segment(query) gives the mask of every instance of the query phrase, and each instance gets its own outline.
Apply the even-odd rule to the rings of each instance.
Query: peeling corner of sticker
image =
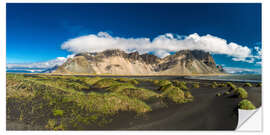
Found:
[[[237,131],[262,131],[262,116],[261,118],[262,114],[261,108],[261,107],[254,110],[248,110],[238,109],[238,124],[236,130]]]

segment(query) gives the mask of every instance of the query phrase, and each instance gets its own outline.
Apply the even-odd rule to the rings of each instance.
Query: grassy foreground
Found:
[[[19,74],[7,74],[7,120],[16,121],[21,121],[32,126],[39,125],[42,129],[55,130],[65,130],[94,129],[106,125],[112,122],[115,115],[120,112],[134,112],[136,117],[140,117],[153,110],[151,104],[154,102],[162,102],[165,104],[172,102],[179,104],[193,101],[193,95],[189,92],[185,82],[164,80],[139,79],[121,78],[108,78],[79,76],[81,77],[71,76],[45,75],[39,74],[35,75]],[[156,90],[151,90],[138,86],[143,82],[147,82],[160,87]]]

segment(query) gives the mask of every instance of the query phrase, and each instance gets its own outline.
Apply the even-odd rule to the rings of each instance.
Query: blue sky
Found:
[[[257,62],[262,61],[256,57],[258,52],[253,48],[256,46],[261,47],[261,4],[256,4],[251,4],[7,4],[7,63],[28,63],[52,60],[58,57],[65,57],[70,54],[75,53],[76,44],[68,44],[68,47],[63,49],[63,43],[70,39],[74,39],[91,34],[97,36],[100,31],[110,35],[110,37],[120,37],[124,39],[133,38],[148,38],[152,40],[167,33],[171,33],[175,35],[186,37],[196,33],[201,37],[210,34],[211,36],[226,40],[228,44],[233,42],[242,47],[246,46],[251,50],[251,54],[254,58],[253,62],[237,61],[232,59],[236,56],[225,54],[213,54],[216,63],[223,64],[227,67],[235,67],[257,69],[262,67]]]

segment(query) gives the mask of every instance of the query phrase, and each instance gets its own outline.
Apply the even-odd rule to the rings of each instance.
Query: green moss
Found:
[[[109,78],[106,78],[102,79],[96,82],[94,85],[95,88],[105,88],[110,87],[114,85],[118,85],[121,84],[121,83],[114,80],[114,79]]]
[[[154,80],[152,79],[142,78],[144,79],[139,79],[140,81],[145,82],[150,82],[154,83]]]
[[[231,82],[228,82],[226,83],[228,87],[232,87],[230,86],[235,85]]]
[[[135,79],[129,78],[119,78],[115,80],[122,82],[129,83],[136,85],[140,83]]]
[[[91,112],[96,112],[108,115],[112,115],[117,113],[119,111],[134,111],[138,113],[139,114],[146,112],[151,111],[151,108],[146,104],[142,101],[135,98],[131,98],[125,95],[118,93],[109,93],[101,94],[93,92],[88,93],[90,94],[84,95],[74,95],[71,97],[69,97],[72,101],[77,102],[82,109],[86,109]]]
[[[137,79],[133,79],[129,82],[135,85],[139,84],[139,81],[135,80]]]
[[[227,84],[225,83],[221,83],[217,85],[220,87],[227,87]]]
[[[193,101],[194,97],[192,95],[190,91],[186,91],[184,92],[185,98],[185,99],[189,101]]]
[[[227,87],[229,85],[226,83],[221,83],[213,82],[211,85],[212,88],[223,87]]]
[[[238,87],[240,88],[238,88],[234,91],[235,95],[236,95],[240,98],[248,98],[248,94],[244,88]]]
[[[112,86],[108,86],[107,90],[114,92],[119,92],[123,90],[123,89],[130,88],[136,88],[133,84],[129,83],[117,83],[115,84],[110,85]]]
[[[161,97],[165,98],[163,99],[168,99],[176,103],[184,103],[189,102],[193,100],[193,97],[190,92],[185,92],[179,87],[182,87],[186,89],[187,89],[186,84],[185,82],[175,81],[172,82],[174,83],[164,83],[162,84],[166,84],[168,85],[164,85],[160,87],[160,90],[164,92],[161,93]],[[176,85],[178,86],[173,86]]]
[[[252,87],[252,84],[250,83],[246,83],[245,82],[244,87]]]
[[[231,82],[227,82],[227,85],[230,89],[230,91],[235,91],[237,88],[238,87]]]
[[[54,130],[56,126],[56,120],[52,119],[49,119],[47,124],[46,127],[48,129]]]
[[[66,88],[68,88],[80,91],[84,89],[88,89],[89,87],[86,86],[81,84],[81,83],[74,82],[70,82],[66,84]]]
[[[162,86],[166,86],[167,85],[172,84],[172,82],[168,80],[155,80],[154,83],[155,84],[162,87]]]
[[[188,87],[186,86],[186,82],[182,81],[174,80],[173,82],[174,86],[175,86],[183,90],[188,90]]]
[[[239,108],[241,109],[248,110],[252,110],[257,108],[252,104],[252,102],[246,99],[245,99],[241,101],[240,101],[238,105]]]
[[[161,95],[163,98],[166,98],[176,103],[183,103],[187,102],[185,99],[185,94],[180,88],[176,87],[173,87],[175,88],[165,90]]]
[[[219,87],[218,86],[217,82],[213,82],[211,85],[212,89],[213,88]]]
[[[200,88],[200,87],[199,83],[193,83],[193,88]]]
[[[231,92],[227,91],[223,94],[225,95],[229,95],[230,93]]]
[[[159,90],[164,91],[175,88],[176,87],[172,84],[167,84],[169,85],[161,86]]]
[[[44,128],[55,130],[68,129],[80,129],[83,127],[88,127],[94,125],[103,125],[112,122],[110,117],[121,111],[133,111],[139,114],[143,114],[146,112],[151,111],[151,108],[144,102],[141,100],[147,99],[153,96],[159,96],[155,93],[144,89],[134,90],[135,94],[131,92],[127,93],[119,93],[124,89],[137,88],[130,83],[121,83],[108,79],[110,84],[109,86],[104,82],[97,83],[98,81],[105,80],[95,78],[98,86],[110,88],[111,92],[103,94],[94,92],[86,93],[74,89],[81,86],[76,86],[77,82],[86,87],[89,81],[88,79],[77,77],[68,78],[71,76],[60,77],[52,76],[47,76],[25,77],[21,75],[8,75],[7,80],[7,117],[12,119],[30,120],[33,125],[36,123],[44,123]],[[16,110],[20,110],[20,114],[15,116]],[[54,117],[61,117],[61,119],[55,120]],[[120,86],[120,89],[113,86]],[[60,109],[54,109],[56,108],[62,108]]]
[[[259,83],[255,86],[259,87],[262,87],[262,83]]]
[[[142,100],[148,100],[152,98],[158,98],[159,96],[160,95],[152,91],[146,89],[140,88],[126,88],[119,92],[120,94],[125,95],[129,97],[136,98]]]
[[[98,81],[102,79],[101,77],[95,77],[91,78],[87,77],[88,78],[85,78],[82,80],[88,84],[92,85],[96,83]]]
[[[159,85],[160,80],[154,80],[152,81],[155,85]]]
[[[119,79],[115,78],[85,77],[67,76],[37,75],[33,76],[29,75],[11,74],[7,74],[7,118],[15,120],[30,121],[32,126],[38,124],[44,128],[52,130],[75,129],[87,129],[90,127],[96,127],[103,126],[112,122],[112,119],[118,112],[123,111],[136,112],[137,115],[141,115],[153,110],[146,102],[153,99],[158,100],[168,99],[177,103],[185,103],[193,100],[193,97],[190,92],[184,92],[177,87],[173,86],[171,82],[167,80],[158,81],[158,85],[162,85],[163,89],[162,95],[147,89],[140,88],[136,86],[136,81],[142,81],[139,79]],[[105,89],[106,93],[99,93],[91,91],[86,92],[85,89],[90,89],[95,88]],[[171,88],[166,86],[171,83]],[[152,82],[154,80],[146,80]]]
[[[23,113],[21,111],[19,118],[19,119],[21,122],[24,118]]]
[[[221,93],[217,93],[216,96],[221,96],[222,94]]]
[[[188,90],[188,87],[186,86],[186,82],[182,81],[175,80],[171,81],[167,80],[154,80],[154,84],[158,85],[159,87],[160,85],[160,89],[163,90],[164,90],[164,88],[172,86],[171,85],[179,88],[184,90]]]
[[[59,109],[55,109],[54,111],[53,109],[53,115],[56,116],[61,116],[59,117],[63,116],[64,112],[64,111]]]
[[[122,111],[134,111],[138,113],[139,114],[147,112],[152,110],[147,104],[142,101],[135,98],[130,98],[127,96],[121,94],[115,93],[108,93],[104,94],[104,100],[103,104],[105,105],[101,105],[106,113],[106,111],[112,112],[113,111],[117,112],[121,110]],[[102,104],[101,102],[100,104]]]
[[[58,124],[57,120],[53,119],[49,119],[46,126],[45,127],[46,129],[53,130],[64,130],[64,127],[62,123]]]

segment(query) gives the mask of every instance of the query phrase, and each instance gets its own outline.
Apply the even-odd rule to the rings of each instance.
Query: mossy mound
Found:
[[[147,104],[142,101],[137,99],[138,98],[131,98],[125,95],[116,93],[107,93],[105,94],[104,95],[104,101],[102,106],[104,106],[104,108],[102,109],[107,109],[108,113],[110,113],[114,111],[116,112],[121,111],[134,111],[138,113],[138,114],[143,113],[150,111],[151,111],[151,109]],[[102,103],[103,102],[99,103],[102,104]],[[105,111],[101,111],[103,112]]]
[[[168,89],[164,91],[161,95],[163,98],[166,98],[176,103],[183,103],[187,102],[185,99],[185,95],[184,90],[183,92],[180,88],[176,87],[172,88],[174,89]]]
[[[248,98],[248,94],[246,90],[243,88],[240,87],[238,88],[234,91],[234,94],[238,96],[240,98]]]
[[[194,83],[192,84],[193,88],[200,88],[200,84],[198,83]]]
[[[245,83],[243,87],[252,87],[252,84],[250,83]]]
[[[123,90],[123,89],[130,88],[136,88],[133,84],[129,83],[113,83],[112,85],[108,85],[106,88],[106,90],[113,92],[119,92]]]
[[[188,90],[189,89],[186,84],[188,84],[186,82],[182,81],[174,80],[173,83],[173,85],[183,90]]]
[[[93,84],[93,87],[96,88],[104,88],[113,87],[111,86],[122,84],[114,79],[110,78],[104,78],[100,80]]]
[[[219,87],[218,86],[217,82],[213,82],[211,85],[212,89],[213,88]]]
[[[220,87],[227,87],[227,84],[225,83],[221,83],[217,86]]]
[[[64,112],[63,110],[59,109],[54,109],[53,111],[53,115],[56,116],[61,116],[59,117],[63,116]]]
[[[102,79],[101,77],[95,77],[91,78],[87,77],[89,78],[85,78],[82,80],[88,84],[93,85],[94,84],[98,81]]]
[[[125,95],[129,97],[131,97],[143,100],[144,101],[148,100],[152,98],[158,98],[159,96],[160,95],[150,90],[145,89],[141,88],[126,88],[118,92],[121,93],[119,94]]]
[[[230,91],[235,91],[237,88],[238,87],[231,82],[227,82],[227,87],[231,88],[230,89]]]
[[[218,96],[218,97],[222,95],[220,92],[215,95]]]
[[[227,87],[227,84],[223,83],[221,83],[213,82],[211,85],[212,88],[223,87]]]
[[[185,103],[193,101],[193,97],[190,92],[181,90],[179,87],[176,87],[172,85],[167,85],[167,86],[161,94],[161,97],[164,99],[172,101],[176,103]]]
[[[241,101],[240,101],[238,105],[239,109],[250,110],[256,109],[256,108],[251,101],[250,101],[246,99],[245,99]]]
[[[172,82],[168,80],[154,80],[153,83],[161,87],[164,86],[171,84],[172,84]]]
[[[228,91],[224,92],[224,95],[230,95],[230,93],[231,92]]]
[[[162,86],[158,89],[161,91],[165,91],[166,90],[175,88],[176,87],[172,84],[167,84],[169,85]]]
[[[139,84],[139,81],[135,80],[137,79],[125,78],[118,78],[114,80],[127,83],[130,83],[135,85]]]
[[[184,92],[185,98],[185,100],[189,102],[193,101],[194,97],[192,95],[190,91],[186,91]]]

